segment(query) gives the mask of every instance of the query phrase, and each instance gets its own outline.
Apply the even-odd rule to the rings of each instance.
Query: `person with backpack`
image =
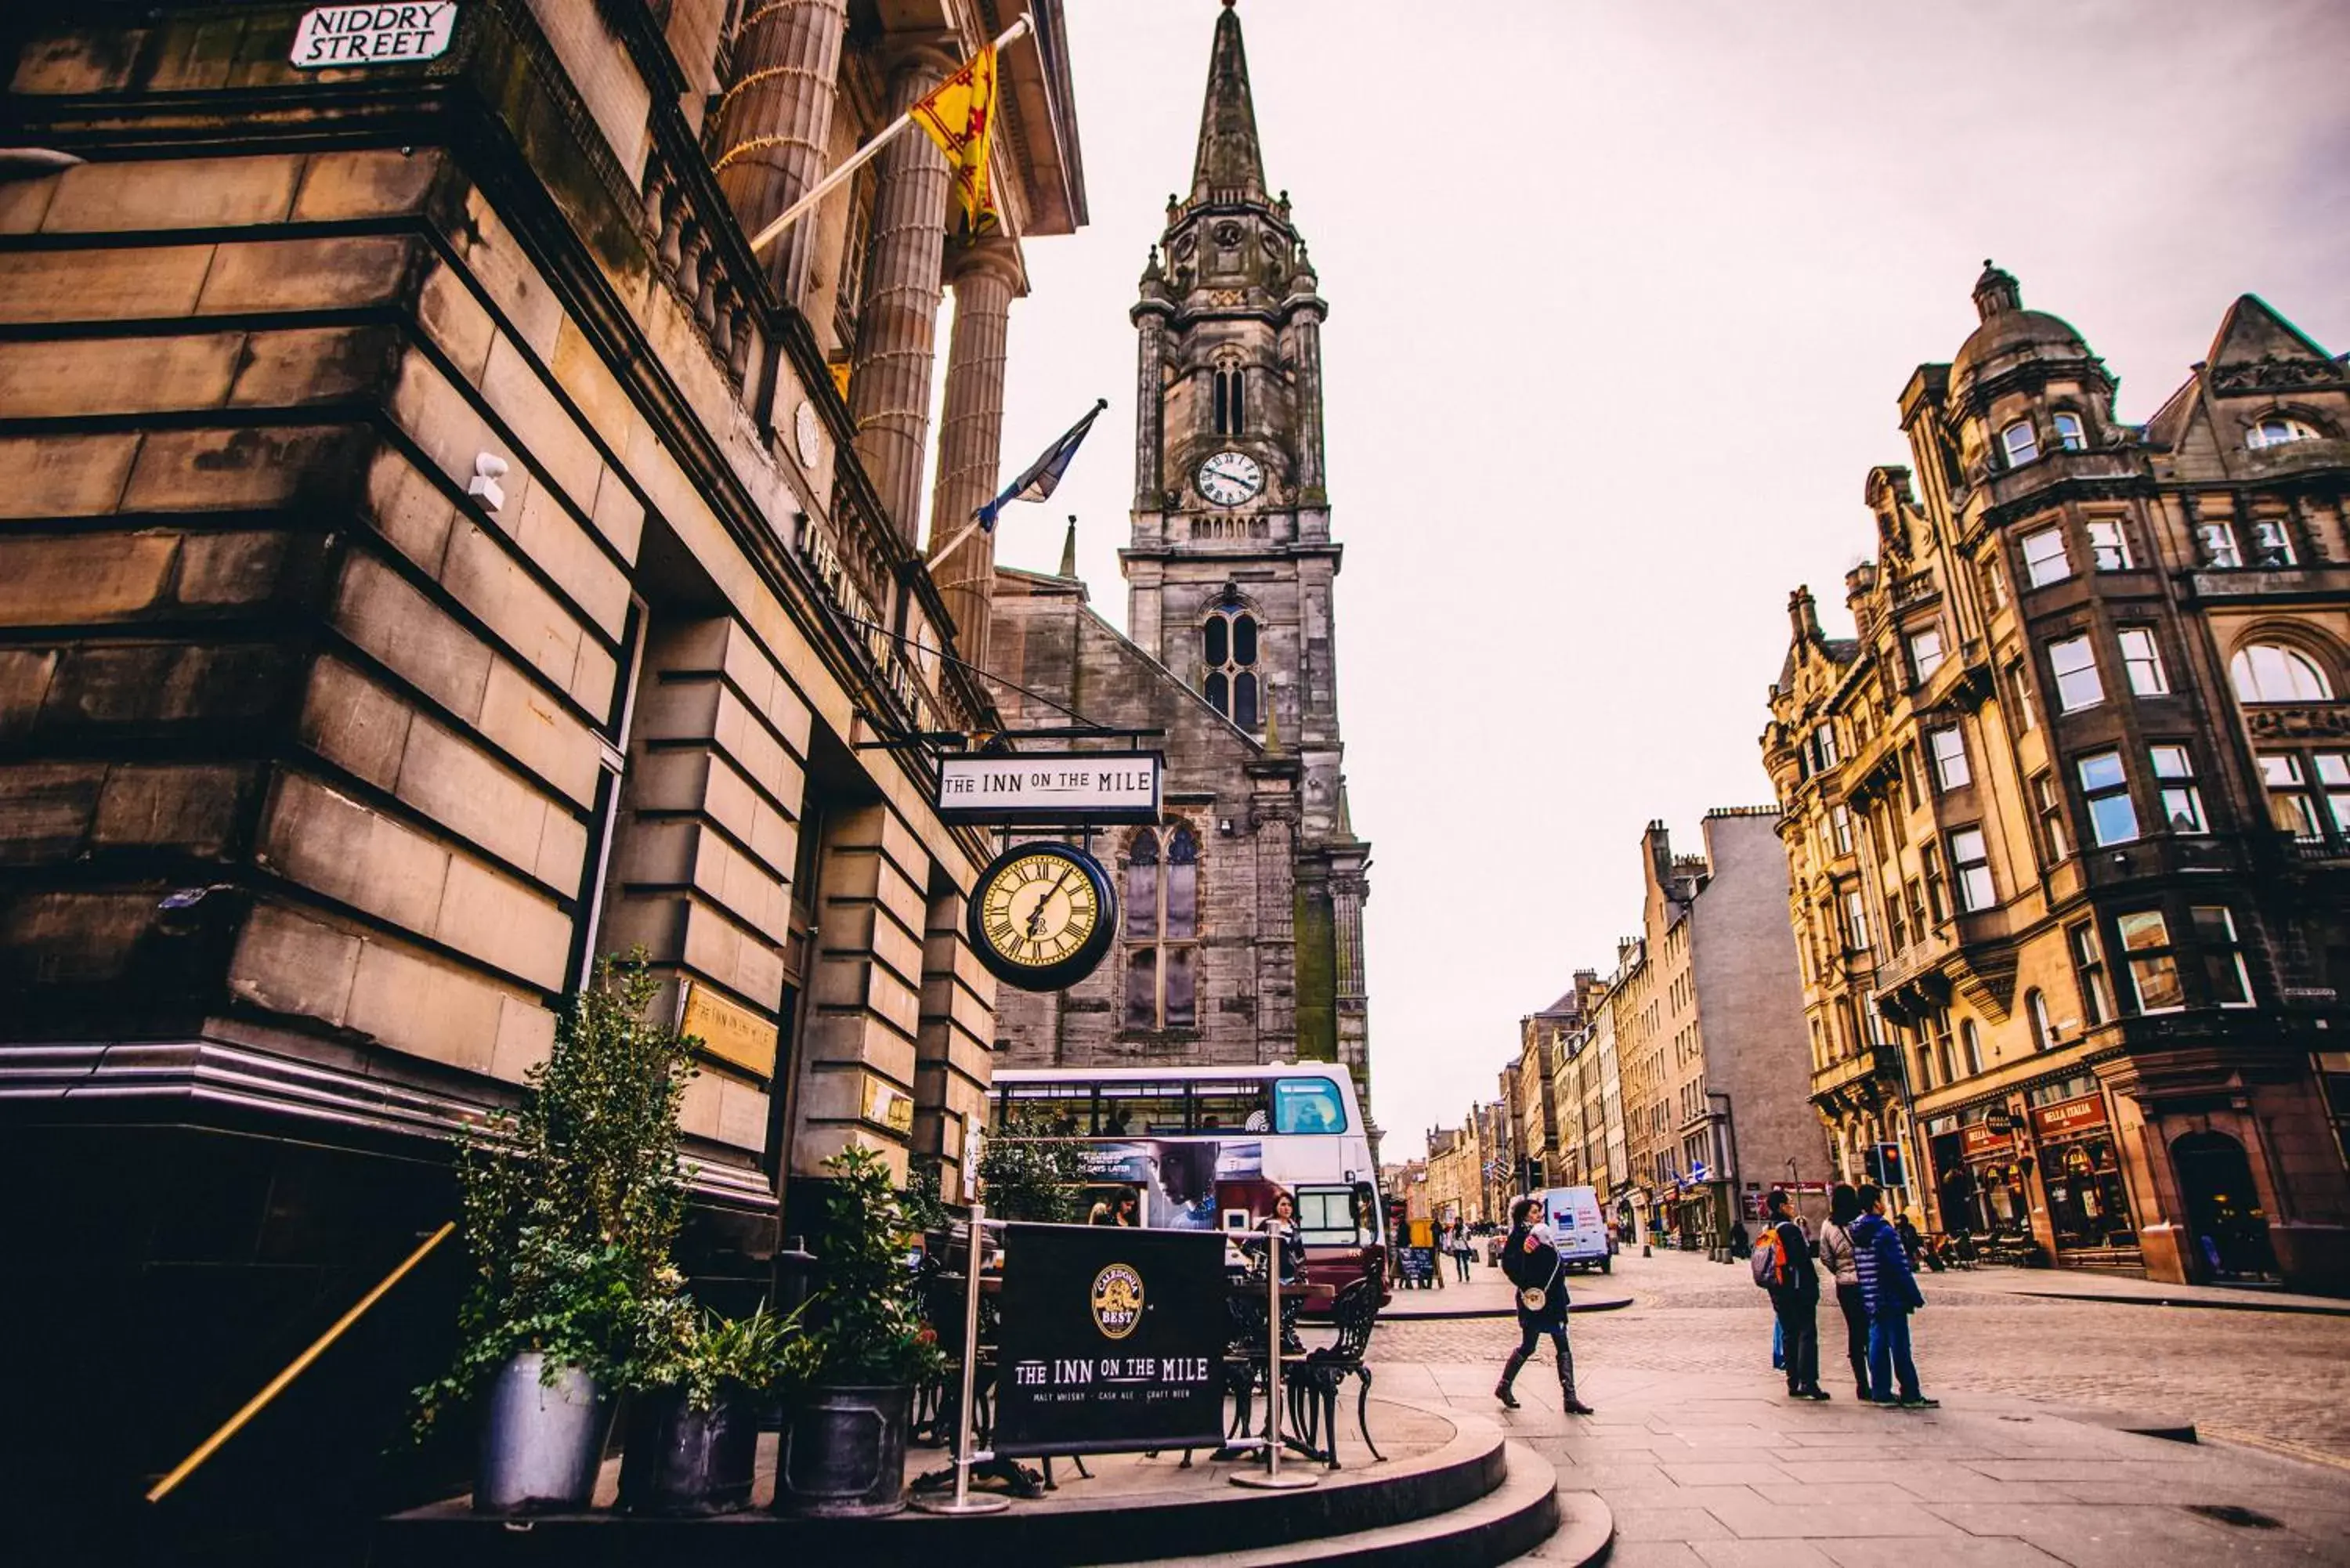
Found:
[[[1816,1314],[1820,1293],[1819,1279],[1806,1239],[1794,1217],[1792,1199],[1785,1190],[1773,1189],[1765,1202],[1769,1224],[1752,1255],[1755,1282],[1768,1289],[1782,1334],[1788,1397],[1823,1402],[1830,1397],[1818,1385],[1818,1343]]]
[[[1505,1408],[1519,1408],[1511,1385],[1544,1335],[1555,1344],[1565,1410],[1569,1415],[1589,1416],[1596,1412],[1578,1399],[1566,1325],[1568,1301],[1563,1260],[1547,1225],[1541,1221],[1541,1204],[1533,1197],[1519,1197],[1511,1207],[1511,1227],[1501,1254],[1502,1270],[1517,1293],[1516,1314],[1522,1337],[1520,1346],[1509,1356],[1493,1394]]]
[[[1819,1259],[1822,1267],[1833,1278],[1839,1309],[1846,1325],[1847,1360],[1856,1379],[1856,1397],[1864,1402],[1871,1398],[1869,1355],[1869,1314],[1859,1282],[1856,1251],[1848,1228],[1862,1211],[1855,1188],[1839,1182],[1831,1190],[1829,1217],[1819,1231]]]
[[[1876,1184],[1863,1184],[1856,1193],[1862,1210],[1849,1229],[1858,1281],[1869,1313],[1869,1380],[1872,1406],[1933,1409],[1939,1402],[1922,1396],[1910,1346],[1908,1315],[1925,1303],[1896,1228],[1884,1218],[1883,1190]]]

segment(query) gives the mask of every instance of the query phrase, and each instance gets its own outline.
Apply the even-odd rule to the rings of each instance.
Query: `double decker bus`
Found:
[[[1228,1067],[1002,1069],[993,1077],[993,1134],[998,1137],[1067,1137],[1082,1144],[1089,1199],[1109,1200],[1124,1190],[1139,1196],[1141,1222],[1150,1228],[1249,1231],[1271,1213],[1276,1191],[1292,1193],[1305,1252],[1306,1311],[1326,1310],[1337,1289],[1362,1275],[1373,1251],[1386,1242],[1368,1140],[1349,1073],[1333,1064],[1306,1063]]]

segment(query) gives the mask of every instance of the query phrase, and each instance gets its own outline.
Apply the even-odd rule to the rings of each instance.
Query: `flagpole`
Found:
[[[899,115],[750,240],[749,248],[755,254],[770,244],[792,224],[884,149],[889,142],[914,123],[910,108]],[[991,47],[999,52],[1023,35],[1033,32],[1032,17],[1024,12],[993,40]]]
[[[925,570],[933,573],[949,555],[980,527],[981,520],[975,514],[947,543],[935,552],[926,564]]]

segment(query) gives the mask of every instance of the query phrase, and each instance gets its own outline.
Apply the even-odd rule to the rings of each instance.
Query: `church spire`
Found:
[[[1196,154],[1192,202],[1264,200],[1266,192],[1243,43],[1233,0],[1225,0],[1225,8],[1218,19]]]

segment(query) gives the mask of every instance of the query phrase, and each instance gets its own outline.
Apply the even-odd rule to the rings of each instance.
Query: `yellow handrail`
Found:
[[[252,1419],[392,1288],[456,1230],[454,1220],[441,1227],[185,1459],[144,1495],[150,1504],[161,1501]]]

